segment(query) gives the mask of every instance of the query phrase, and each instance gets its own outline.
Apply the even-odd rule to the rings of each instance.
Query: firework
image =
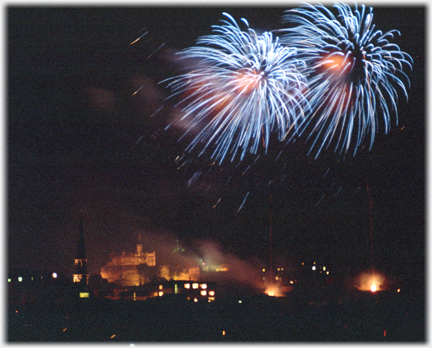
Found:
[[[179,59],[190,62],[194,62],[189,71],[166,81],[171,91],[171,97],[180,95],[181,99],[177,106],[182,111],[173,123],[180,123],[186,130],[184,134],[193,134],[193,138],[185,150],[190,151],[196,147],[200,149],[199,155],[209,151],[211,159],[221,163],[228,154],[233,162],[238,152],[241,161],[247,153],[256,154],[260,146],[267,150],[271,136],[275,135],[278,140],[282,140],[291,128],[295,129],[300,119],[304,116],[306,80],[298,68],[304,63],[296,60],[296,49],[281,45],[278,38],[266,31],[260,36],[251,28],[246,20],[242,19],[246,27],[244,31],[228,13],[223,13],[228,19],[222,21],[222,25],[213,26],[213,34],[199,38],[196,46],[185,49],[179,53]]]
[[[308,139],[315,136],[310,151],[316,150],[316,158],[324,147],[328,148],[332,141],[336,142],[335,151],[344,152],[353,144],[355,152],[362,145],[367,135],[370,134],[369,151],[372,147],[375,135],[378,131],[381,115],[385,134],[390,130],[391,112],[395,114],[396,124],[398,117],[397,113],[398,87],[408,100],[408,96],[404,81],[409,85],[409,80],[402,67],[407,66],[412,69],[412,58],[406,53],[401,51],[398,45],[390,42],[399,31],[393,30],[386,33],[374,29],[372,7],[367,14],[364,4],[360,9],[355,5],[354,11],[347,4],[334,4],[338,12],[337,17],[328,9],[322,5],[305,4],[299,8],[286,11],[282,20],[295,25],[282,30],[281,42],[287,45],[297,47],[299,58],[304,60],[307,66],[305,73],[309,81],[307,98],[311,106],[310,112],[295,133],[295,135],[308,134]]]

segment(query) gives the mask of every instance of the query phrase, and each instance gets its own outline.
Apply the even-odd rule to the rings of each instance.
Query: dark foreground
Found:
[[[36,303],[25,305],[10,305],[8,315],[8,342],[105,342],[112,341],[133,343],[146,342],[216,342],[220,341],[241,342],[372,342],[376,341],[399,342],[425,342],[425,316],[423,296],[419,293],[388,293],[382,292],[373,294],[367,293],[359,293],[354,297],[333,303],[329,301],[323,302],[299,300],[288,297],[278,298],[263,296],[252,297],[242,300],[231,298],[218,299],[211,303],[196,303],[165,298],[160,300],[134,301],[114,301],[93,299],[66,303]]]

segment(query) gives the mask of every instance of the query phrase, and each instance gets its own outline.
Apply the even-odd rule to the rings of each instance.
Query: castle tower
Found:
[[[79,228],[79,239],[77,248],[77,252],[76,256],[74,260],[75,267],[75,271],[73,275],[73,283],[76,283],[84,285],[88,285],[88,281],[89,275],[87,272],[87,260],[85,250],[84,239],[83,222],[81,217]]]

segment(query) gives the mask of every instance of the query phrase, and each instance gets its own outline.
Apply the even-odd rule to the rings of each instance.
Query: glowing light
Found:
[[[316,158],[323,148],[328,148],[331,144],[335,144],[335,151],[346,152],[353,144],[355,153],[369,135],[369,150],[371,149],[378,129],[378,118],[382,116],[384,133],[388,133],[390,129],[390,113],[394,111],[396,122],[398,118],[397,107],[398,87],[408,100],[408,94],[403,79],[409,84],[409,77],[402,71],[405,65],[412,70],[413,59],[410,55],[400,50],[399,46],[390,42],[396,34],[401,34],[395,29],[385,33],[374,28],[372,6],[367,14],[365,5],[351,9],[350,5],[338,3],[332,6],[339,12],[337,16],[321,4],[315,5],[305,3],[301,8],[288,10],[283,19],[287,22],[299,24],[283,30],[286,35],[281,36],[281,43],[297,48],[299,58],[305,61],[307,66],[305,74],[308,78],[308,89],[306,95],[311,107],[302,124],[297,128],[298,132],[293,134],[301,136],[306,130],[307,140],[316,135],[309,152],[316,151]]]
[[[11,278],[8,278],[8,282],[11,282]]]
[[[201,288],[203,289],[207,289],[207,284],[201,284]]]
[[[162,290],[163,289],[163,285],[159,285],[159,289]]]
[[[357,276],[355,280],[355,285],[358,290],[365,291],[375,292],[385,290],[385,284],[384,286],[385,279],[384,275],[381,274],[376,271],[371,271],[369,272],[364,272]]]
[[[54,279],[58,277],[58,274],[55,272],[52,273],[52,278],[54,278]]]
[[[164,292],[163,294],[163,291],[161,291],[157,294],[160,296],[163,296]]]
[[[224,329],[222,332],[223,337],[224,336],[226,335],[226,331]]]
[[[184,288],[189,289],[190,287],[190,283],[186,283],[185,285],[184,283]]]
[[[198,289],[199,285],[198,283],[193,283],[192,286],[193,289]]]
[[[215,291],[209,291],[209,296],[214,296],[215,295]]]
[[[207,291],[205,290],[203,290],[200,292],[201,296],[206,296],[207,295]]]
[[[114,334],[109,338],[111,339],[117,336]]]
[[[80,298],[89,298],[89,293],[87,292],[80,292],[79,295]]]
[[[196,298],[194,298],[194,302],[198,302],[198,299]]]
[[[22,277],[18,277],[18,281],[21,282],[22,282],[23,278]]]
[[[397,290],[398,294],[400,292],[400,288],[398,288]]]
[[[312,270],[315,271],[316,270],[316,266],[314,266],[316,265],[312,266]]]
[[[274,283],[270,284],[267,284],[267,286],[264,292],[266,294],[269,296],[274,297],[279,297],[284,295],[284,293],[282,289],[278,284]]]

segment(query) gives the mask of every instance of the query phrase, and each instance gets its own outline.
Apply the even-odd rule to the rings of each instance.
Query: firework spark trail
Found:
[[[222,197],[221,196],[213,206],[213,209],[216,208],[216,207],[219,203],[221,201]]]
[[[239,151],[241,162],[247,152],[256,154],[262,141],[262,147],[267,151],[271,134],[276,132],[278,140],[283,140],[290,129],[296,128],[300,118],[304,117],[303,109],[308,107],[303,93],[307,89],[306,79],[300,71],[304,63],[296,59],[296,49],[281,45],[278,38],[274,38],[271,32],[265,32],[260,36],[251,28],[246,20],[242,19],[247,31],[242,31],[234,19],[228,13],[223,13],[229,20],[222,20],[223,24],[213,26],[213,35],[203,36],[197,40],[197,46],[191,47],[179,52],[179,58],[198,62],[185,74],[165,80],[171,90],[171,98],[179,95],[182,99],[177,106],[181,108],[182,113],[174,123],[188,120],[188,127],[183,136],[193,131],[199,130],[187,147],[188,153],[199,145],[203,145],[199,155],[211,150],[210,158],[221,164],[229,153],[232,163]]]
[[[291,28],[282,29],[281,43],[297,48],[299,58],[304,59],[307,66],[305,73],[309,80],[308,100],[312,106],[311,111],[294,134],[296,137],[311,128],[308,138],[316,135],[311,147],[310,152],[317,146],[316,158],[324,147],[328,148],[333,139],[337,140],[335,151],[346,152],[354,141],[354,155],[369,132],[370,136],[369,150],[371,149],[378,129],[378,109],[382,114],[385,134],[390,130],[390,112],[394,111],[397,124],[397,103],[398,95],[396,87],[400,88],[408,100],[406,86],[399,76],[406,80],[409,88],[409,80],[402,67],[406,65],[411,69],[413,61],[410,55],[400,50],[399,46],[390,42],[399,31],[393,30],[383,34],[381,30],[374,30],[372,7],[367,14],[363,4],[360,11],[356,4],[354,11],[347,4],[334,4],[340,16],[336,17],[325,6],[305,4],[300,8],[286,11],[283,17],[284,21],[298,24]]]
[[[246,194],[244,199],[236,213],[236,214],[239,213],[239,212],[243,207],[249,194],[249,190],[247,193],[248,194]]]
[[[130,45],[132,45],[136,43],[137,42],[146,35],[148,34],[148,30],[144,30],[146,31],[140,36],[139,37],[129,44]]]

